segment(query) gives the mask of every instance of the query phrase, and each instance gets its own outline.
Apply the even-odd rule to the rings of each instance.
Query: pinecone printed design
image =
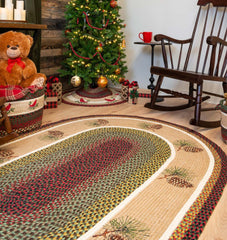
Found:
[[[167,183],[168,183],[174,186],[181,188],[192,188],[193,186],[193,185],[190,181],[192,177],[192,173],[190,173],[187,169],[183,168],[175,167],[174,168],[170,168],[165,170],[163,174],[165,175],[159,179],[166,179]]]
[[[107,120],[103,119],[99,119],[91,124],[94,126],[104,126],[108,124],[110,122]]]
[[[117,234],[112,234],[108,236],[108,240],[127,240],[125,238]]]
[[[192,146],[186,146],[182,149],[184,149],[184,151],[189,152],[193,152],[194,153],[203,151],[203,149],[198,147]]]
[[[172,177],[168,178],[167,177],[167,181],[168,183],[173,185],[177,187],[184,188],[184,187],[186,188],[190,188],[194,186],[189,182],[179,177],[175,176]]]
[[[143,128],[148,130],[152,130],[153,131],[161,129],[163,126],[160,124],[150,124],[144,123],[142,127]]]
[[[0,149],[0,160],[8,159],[13,156],[14,152],[11,150],[2,149],[1,151]]]
[[[62,137],[64,134],[62,131],[58,131],[57,130],[53,131],[48,131],[48,137],[51,139],[55,139],[56,140]]]
[[[180,151],[182,149],[187,152],[198,153],[198,152],[202,152],[204,150],[201,148],[194,145],[196,144],[189,142],[191,141],[183,140],[178,140],[173,144],[178,147],[177,151]]]

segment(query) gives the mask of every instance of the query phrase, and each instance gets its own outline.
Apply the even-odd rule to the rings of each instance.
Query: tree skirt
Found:
[[[95,107],[100,106],[105,106],[119,104],[125,102],[120,96],[120,91],[115,89],[109,88],[99,88],[99,87],[94,89],[90,88],[86,90],[84,89],[75,90],[71,92],[64,94],[62,97],[63,102],[67,104],[85,106],[91,106]]]
[[[1,146],[0,185],[0,204],[1,208],[0,217],[0,239],[122,239],[197,239],[202,231],[220,198],[227,181],[226,171],[227,163],[226,154],[214,143],[199,133],[181,126],[154,119],[125,116],[92,116],[73,119],[42,127],[39,131],[28,134],[10,143]]]

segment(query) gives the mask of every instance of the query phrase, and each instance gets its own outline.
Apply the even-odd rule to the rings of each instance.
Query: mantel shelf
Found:
[[[35,29],[33,30],[38,29],[47,29],[47,25],[41,24],[36,24],[23,22],[9,21],[0,21],[0,28],[11,29],[28,29],[30,30]]]

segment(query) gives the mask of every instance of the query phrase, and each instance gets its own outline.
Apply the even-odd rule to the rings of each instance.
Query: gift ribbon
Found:
[[[22,60],[21,62],[21,57],[17,57],[19,58],[12,59],[8,59],[8,63],[7,70],[10,74],[11,73],[13,66],[17,63],[20,67],[24,69],[26,65],[25,64]]]

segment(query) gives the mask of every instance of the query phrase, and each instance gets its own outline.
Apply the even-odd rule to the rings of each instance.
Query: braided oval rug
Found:
[[[155,119],[125,116],[91,116],[72,119],[44,126],[38,131],[23,136],[16,140],[4,145],[0,149],[0,239],[36,239],[107,239],[111,240],[144,239],[197,239],[201,233],[222,194],[227,179],[226,172],[226,154],[214,143],[202,135],[184,127]]]

